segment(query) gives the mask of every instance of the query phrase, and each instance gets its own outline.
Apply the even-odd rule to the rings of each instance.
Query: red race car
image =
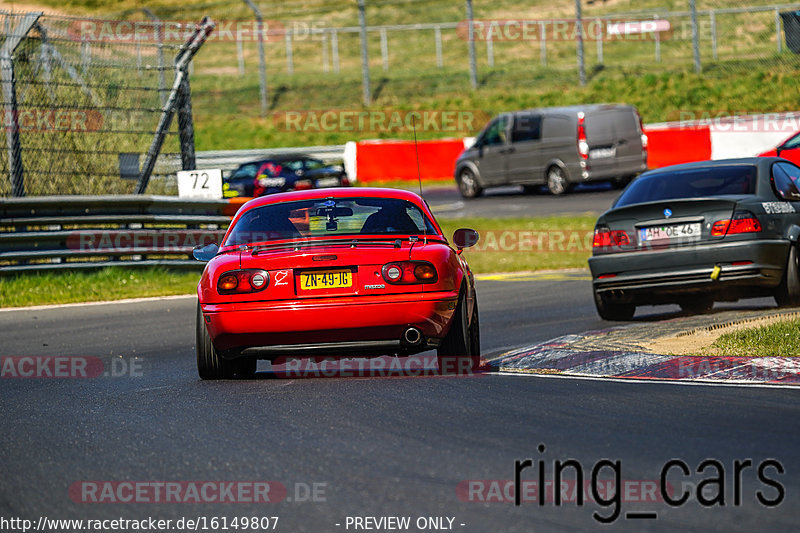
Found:
[[[200,378],[209,379],[252,376],[257,360],[291,356],[347,356],[408,355],[437,348],[440,369],[451,365],[472,370],[480,364],[479,318],[474,278],[460,250],[476,243],[479,235],[474,230],[458,229],[453,236],[456,249],[451,247],[428,207],[418,195],[401,190],[372,188],[336,188],[281,193],[253,199],[242,206],[226,233],[221,248],[214,244],[194,250],[194,257],[207,263],[198,286],[197,334],[197,362]]]
[[[760,157],[769,157],[774,156],[781,157],[800,165],[800,131],[782,142],[775,148],[759,154]]]

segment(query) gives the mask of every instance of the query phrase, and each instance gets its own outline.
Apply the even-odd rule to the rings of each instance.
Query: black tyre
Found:
[[[467,317],[467,312],[464,292],[463,290],[457,304],[449,331],[437,349],[439,366],[441,374],[459,373],[465,370],[472,371],[480,366],[480,342],[479,325],[477,321],[473,323],[474,327],[470,327]],[[477,318],[477,304],[472,316]]]
[[[774,297],[778,305],[782,307],[789,306],[800,306],[800,269],[798,265],[798,255],[797,246],[791,245],[789,253],[786,268],[781,282],[774,293]]]
[[[629,303],[611,303],[606,300],[594,290],[594,299],[597,311],[600,317],[605,320],[614,321],[624,321],[631,320],[635,313],[636,305]]]
[[[255,373],[257,362],[255,358],[241,358],[233,360],[227,360],[220,357],[211,340],[204,321],[200,305],[198,302],[196,321],[196,342],[197,364],[198,373],[201,379],[224,379],[236,377],[250,377]]]
[[[524,185],[522,186],[523,194],[532,195],[538,194],[541,189],[541,185]]]
[[[567,192],[571,189],[571,185],[568,180],[565,171],[561,167],[553,165],[548,169],[546,179],[546,184],[549,191],[552,195],[561,195]]]
[[[458,173],[457,183],[460,194],[465,198],[474,198],[479,196],[483,193],[483,189],[478,182],[474,172],[468,168],[464,168]]]
[[[709,312],[713,309],[714,301],[712,298],[702,296],[698,296],[690,300],[685,300],[678,303],[682,311],[687,314],[704,314]]]
[[[622,189],[628,185],[632,179],[632,176],[625,176],[611,180],[612,187],[616,189]]]

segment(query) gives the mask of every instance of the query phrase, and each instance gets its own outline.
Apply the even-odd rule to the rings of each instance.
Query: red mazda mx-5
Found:
[[[453,361],[462,367],[475,368],[479,364],[480,352],[478,308],[473,276],[460,250],[477,242],[477,231],[465,229],[456,230],[453,239],[457,249],[451,247],[425,202],[416,194],[395,189],[343,188],[282,193],[255,199],[244,204],[231,223],[220,248],[215,244],[194,251],[196,259],[208,261],[198,286],[197,337],[197,366],[202,379],[252,376],[258,359],[273,360],[280,356],[345,356],[408,355],[437,348],[440,368]]]

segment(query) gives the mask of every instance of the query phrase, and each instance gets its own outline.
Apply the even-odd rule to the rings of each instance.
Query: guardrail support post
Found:
[[[18,45],[36,23],[42,13],[27,13],[6,38],[0,50],[0,78],[2,85],[4,119],[6,132],[9,168],[9,173],[11,181],[12,196],[19,197],[25,196],[24,175],[19,134],[19,129],[13,54]]]

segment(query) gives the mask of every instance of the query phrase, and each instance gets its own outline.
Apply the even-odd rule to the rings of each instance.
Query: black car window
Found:
[[[287,202],[267,205],[251,209],[240,217],[224,244],[226,246],[286,239],[329,236],[336,237],[347,235],[409,235],[436,234],[433,224],[416,205],[408,201],[391,198],[336,198]]]
[[[640,203],[671,199],[711,197],[729,195],[754,194],[757,178],[757,168],[753,165],[729,165],[702,167],[671,171],[648,173],[644,174],[634,181],[621,195],[614,206],[619,207]]]
[[[287,160],[281,161],[282,166],[294,172],[303,169],[303,162],[302,158],[297,160]]]
[[[800,132],[798,134],[791,138],[782,145],[780,149],[794,149],[800,147]]]
[[[521,113],[514,116],[514,122],[512,130],[512,143],[527,141],[538,140],[541,138],[541,126],[542,116],[530,113]]]
[[[307,159],[304,161],[306,170],[314,170],[322,168],[326,166],[324,162],[320,160],[316,159]]]
[[[794,165],[787,163],[779,162],[772,165],[772,181],[774,189],[778,197],[785,200],[792,201],[800,201],[800,193],[797,182],[800,177],[800,168]]]
[[[506,131],[508,122],[508,116],[501,116],[491,124],[484,137],[484,144],[489,145],[505,144],[507,135]]]
[[[257,164],[253,163],[251,164],[246,164],[235,170],[233,174],[228,179],[251,179],[255,178],[257,172],[258,166]]]

